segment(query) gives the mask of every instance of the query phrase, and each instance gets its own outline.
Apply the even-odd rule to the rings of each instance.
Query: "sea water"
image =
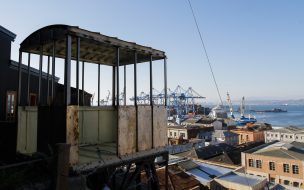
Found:
[[[258,122],[262,122],[271,124],[273,126],[283,126],[281,127],[290,126],[304,127],[304,105],[290,105],[286,106],[264,105],[247,105],[246,108],[245,112],[245,116],[248,117],[248,113],[256,118]],[[249,111],[252,110],[260,111],[265,110],[271,110],[274,108],[280,108],[284,110],[285,110],[286,108],[287,112],[259,112]],[[238,112],[233,113],[237,119],[240,116]]]

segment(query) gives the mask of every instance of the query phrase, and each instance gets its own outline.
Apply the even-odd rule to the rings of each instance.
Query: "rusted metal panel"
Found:
[[[151,113],[151,106],[138,106],[138,150],[140,151],[147,150],[152,148],[152,132]]]
[[[122,106],[124,107],[119,107],[118,114],[118,155],[120,156],[135,153],[136,151],[136,111],[134,106]]]
[[[36,106],[30,106],[24,107],[20,106],[18,109],[18,122],[17,151],[18,152],[26,154],[31,154],[36,152],[37,150],[37,116],[38,110]]]
[[[79,129],[78,120],[79,122],[78,106],[67,106],[67,110],[66,127],[66,137],[67,141],[66,143],[70,145],[70,152],[69,161],[71,165],[77,164],[79,161]]]
[[[153,147],[155,148],[159,147],[163,147],[167,145],[168,144],[167,129],[167,115],[165,106],[154,106],[153,109],[153,115],[154,113],[153,120],[153,133],[154,143]]]

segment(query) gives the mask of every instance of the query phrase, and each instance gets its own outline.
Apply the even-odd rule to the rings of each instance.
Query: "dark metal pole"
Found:
[[[135,50],[134,55],[134,101],[136,116],[136,152],[140,151],[139,150],[138,135],[138,114],[137,97],[137,53]]]
[[[21,105],[21,85],[22,79],[21,72],[22,56],[22,52],[19,48],[19,57],[18,72],[18,104],[16,105]]]
[[[100,105],[100,64],[98,64],[98,97],[97,102],[99,103],[97,103],[99,107]]]
[[[150,61],[149,65],[150,69],[149,68],[150,72],[150,98],[151,114],[151,123],[152,131],[151,129],[152,141],[152,148],[154,148],[154,124],[153,119],[154,121],[153,104],[153,69],[152,64],[153,58],[151,54],[150,56]]]
[[[153,75],[152,60],[153,58],[151,54],[150,59],[149,67],[151,68],[149,68],[150,72],[150,106],[154,105],[153,104]]]
[[[126,106],[126,65],[124,65],[124,106]]]
[[[43,45],[41,45],[40,48],[40,53],[39,68],[39,75],[38,90],[38,105],[40,106],[42,102],[41,101],[41,95],[42,79],[42,72],[43,56]]]
[[[164,95],[165,101],[164,102],[166,107],[167,105],[167,57],[165,57],[164,60]]]
[[[114,108],[115,104],[115,88],[116,84],[115,86],[116,82],[116,69],[114,65],[112,68],[112,105]]]
[[[135,52],[134,55],[134,104],[137,108],[137,52]]]
[[[118,46],[117,48],[117,55],[116,60],[117,58],[116,62],[117,60],[116,72],[117,70],[116,75],[116,82],[117,86],[116,87],[117,90],[116,95],[117,96],[116,99],[117,103],[116,104],[118,108],[119,104],[119,69],[120,59],[119,61],[120,57],[120,50]]]
[[[72,42],[71,37],[72,36],[68,35],[66,37],[66,52],[65,65],[64,74],[64,78],[65,94],[64,93],[65,101],[65,105],[70,105],[71,103],[71,48]]]
[[[28,53],[28,68],[27,73],[28,71],[27,76],[27,105],[30,106],[30,67],[31,53]]]
[[[84,85],[84,70],[85,72],[84,60],[82,63],[82,106],[86,105],[85,104],[85,100]]]
[[[47,98],[46,96],[47,100],[47,105],[51,105],[48,103],[50,103],[49,98],[49,93],[50,95],[49,90],[49,85],[50,87],[49,81],[50,83],[49,79],[50,65],[50,56],[48,56],[47,71]]]
[[[55,57],[56,59],[55,55],[56,57],[55,53],[56,49],[56,43],[54,39],[53,43],[52,52],[52,78],[51,93],[51,100],[53,105],[54,101],[54,96],[55,92],[54,94],[54,90],[55,86],[54,88],[55,76]]]
[[[77,105],[79,105],[79,98],[80,100],[79,95],[79,69],[80,53],[80,39],[81,38],[77,37],[77,46],[76,50],[77,48],[76,52],[77,50],[76,55],[76,81],[77,97]]]

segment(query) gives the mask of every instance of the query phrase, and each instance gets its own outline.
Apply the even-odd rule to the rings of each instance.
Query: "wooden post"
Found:
[[[68,185],[69,167],[69,162],[70,148],[70,144],[61,143],[57,143],[59,144],[56,144],[56,167],[55,180],[56,190],[64,190],[68,189]]]

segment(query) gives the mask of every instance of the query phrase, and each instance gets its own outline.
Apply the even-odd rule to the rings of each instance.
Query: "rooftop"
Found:
[[[292,143],[288,143],[280,142],[275,141],[264,145],[259,146],[255,148],[254,148],[244,152],[246,153],[250,153],[258,155],[268,156],[273,157],[277,157],[289,159],[300,160],[304,160],[304,144],[302,143],[296,143],[293,145]]]
[[[12,40],[13,42],[16,37],[16,34],[15,34],[7,29],[0,25],[0,32],[5,34],[11,38],[11,42]]]
[[[304,132],[304,129],[303,128],[299,128],[294,126],[290,126],[288,127],[276,128],[269,131],[272,132],[287,133],[291,133],[291,134],[295,133]]]
[[[228,173],[223,175],[216,178],[215,177],[215,181],[216,181],[220,183],[223,181],[229,182],[233,184],[240,184],[244,186],[251,187],[253,187],[261,183],[266,181],[266,178],[264,178],[256,176],[250,175],[243,173],[231,171],[231,172]]]
[[[53,45],[55,44],[55,56],[61,58],[66,58],[66,39],[69,34],[72,38],[72,46],[75,47],[79,38],[80,42],[80,50],[79,60],[86,62],[114,66],[116,63],[117,46],[120,48],[120,65],[134,64],[134,52],[137,51],[137,63],[146,62],[153,60],[160,60],[165,58],[165,52],[131,42],[125,41],[117,38],[104,35],[97,32],[94,32],[83,29],[76,26],[62,25],[49,25],[34,32],[23,41],[20,46],[21,51],[37,54],[40,54],[41,50],[41,45],[43,45],[43,55],[53,56]],[[72,48],[72,60],[77,60],[76,54],[77,48]]]

